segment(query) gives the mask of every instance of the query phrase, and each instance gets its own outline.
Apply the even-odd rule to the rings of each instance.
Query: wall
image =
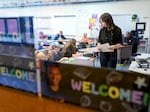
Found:
[[[89,34],[89,28],[88,30],[89,24],[89,17],[90,19],[92,14],[97,14],[98,16],[99,17],[102,13],[107,12],[111,13],[113,15],[123,15],[121,14],[128,15],[137,14],[140,22],[147,22],[145,34],[145,37],[150,37],[150,12],[149,14],[150,6],[150,1],[148,0],[135,0],[133,1],[124,1],[102,2],[96,3],[78,4],[68,4],[45,6],[28,7],[16,8],[8,8],[0,9],[0,15],[1,17],[18,16],[26,16],[45,17],[49,17],[53,18],[54,16],[63,15],[75,15],[76,17],[76,26],[74,26],[76,30],[75,33],[75,37],[80,38],[83,32],[88,32]],[[133,22],[130,20],[128,20],[132,22],[131,27],[131,29],[135,29],[135,22]],[[128,24],[126,23],[121,23],[124,24]],[[67,24],[71,24],[73,23],[69,23]],[[52,32],[55,33],[57,32]]]

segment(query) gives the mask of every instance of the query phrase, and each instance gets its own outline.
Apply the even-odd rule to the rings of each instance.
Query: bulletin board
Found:
[[[17,33],[18,35],[18,22],[16,18],[9,18],[11,19],[6,19],[7,23],[7,29],[8,27],[7,31],[8,29],[8,34],[10,34]]]
[[[1,34],[5,34],[5,23],[3,18],[1,18],[0,20],[0,24],[1,28],[0,26],[0,32]]]

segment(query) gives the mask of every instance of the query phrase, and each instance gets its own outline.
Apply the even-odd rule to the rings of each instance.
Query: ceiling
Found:
[[[123,1],[132,1],[130,0],[0,0],[0,6],[1,8],[16,7],[21,7],[34,6],[49,5],[53,5],[68,4],[73,4],[86,3],[101,2],[108,2]]]

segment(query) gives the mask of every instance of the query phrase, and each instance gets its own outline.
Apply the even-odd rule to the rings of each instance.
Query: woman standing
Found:
[[[114,24],[112,16],[108,13],[105,13],[101,15],[99,19],[100,23],[101,23],[102,27],[100,30],[98,40],[98,49],[101,51],[100,58],[101,67],[114,68],[116,68],[117,60],[117,48],[119,48],[121,46],[122,42],[122,33],[120,28]],[[112,52],[102,52],[101,45],[107,43],[111,46],[108,47],[108,49],[114,51]]]

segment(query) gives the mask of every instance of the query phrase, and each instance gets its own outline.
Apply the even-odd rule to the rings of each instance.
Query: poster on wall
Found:
[[[16,35],[14,34],[18,35],[18,24],[17,19],[13,18],[15,19],[11,18],[13,19],[7,19],[7,20],[8,34],[9,34]]]
[[[149,84],[149,76],[146,75],[128,72],[124,72],[113,70],[106,69],[102,68],[95,68],[83,66],[79,66],[70,64],[62,64],[51,62],[45,62],[41,64],[41,79],[42,95],[48,98],[54,98],[61,102],[68,102],[72,103],[77,104],[83,107],[96,109],[97,110],[101,112],[148,112],[150,85]]]
[[[6,26],[7,29],[6,30],[7,34],[5,38],[6,38],[8,43],[9,42],[21,43],[21,37],[19,37],[19,25],[18,18],[6,18],[6,24],[5,22]]]
[[[19,37],[19,24],[18,19],[14,17],[15,18],[0,18],[0,27],[1,25],[0,32],[0,41],[3,42],[12,42],[15,43],[13,42],[17,43],[21,43],[21,37]]]
[[[100,27],[99,19],[98,18],[98,14],[92,14],[92,16],[93,17],[89,18],[89,27],[90,33],[90,37],[95,38],[97,38],[99,33]]]

